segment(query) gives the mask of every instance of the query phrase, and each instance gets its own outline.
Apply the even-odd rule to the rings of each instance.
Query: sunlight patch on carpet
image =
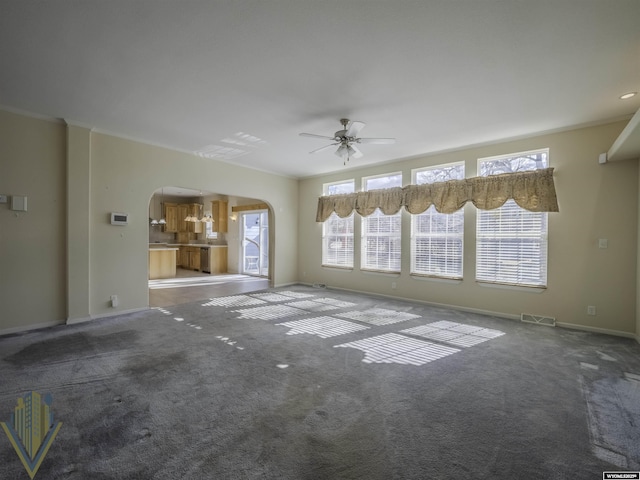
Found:
[[[256,305],[267,303],[265,301],[245,295],[235,295],[233,296],[219,297],[210,299],[210,300],[201,306],[211,306],[234,307]]]
[[[343,301],[331,298],[325,298],[318,298],[313,300],[313,301],[327,304],[332,305],[339,308],[348,308],[357,306],[357,304],[352,302]]]
[[[300,300],[295,302],[286,303],[286,305],[297,308],[313,312],[320,312],[324,311],[335,310],[339,308],[339,307],[323,303],[319,303],[314,300]]]
[[[307,298],[314,297],[315,295],[302,292],[288,291],[278,291],[279,294],[294,298]]]
[[[369,329],[369,327],[338,319],[328,316],[323,316],[293,321],[276,324],[290,328],[286,335],[294,335],[306,333],[318,336],[322,338],[328,338],[358,331]]]
[[[458,352],[461,350],[416,339],[393,333],[389,333],[356,341],[334,346],[334,348],[355,348],[364,352],[365,356],[362,361],[365,363],[393,363],[419,366],[450,355]]]
[[[255,307],[232,311],[240,314],[239,318],[266,320],[274,320],[287,317],[306,314],[306,311],[284,305],[269,305],[265,306]]]
[[[260,293],[256,294],[251,294],[252,297],[262,300],[270,302],[274,302],[291,301],[292,297],[283,295],[276,293]]]
[[[420,316],[418,315],[381,308],[372,308],[364,311],[355,311],[336,314],[338,316],[379,326],[393,324],[413,319],[420,318]]]
[[[440,321],[425,325],[407,329],[401,331],[401,333],[405,333],[442,342],[461,347],[470,347],[497,337],[504,335],[501,331],[447,321]]]

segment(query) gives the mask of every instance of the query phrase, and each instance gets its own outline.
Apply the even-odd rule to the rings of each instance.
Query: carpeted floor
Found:
[[[640,346],[632,340],[530,324],[365,295],[297,286],[154,309],[141,313],[0,338],[0,420],[8,423],[18,398],[30,391],[52,394],[55,419],[63,424],[35,479],[294,479],[598,479],[607,470],[640,470]],[[29,478],[5,434],[0,430],[0,479]]]

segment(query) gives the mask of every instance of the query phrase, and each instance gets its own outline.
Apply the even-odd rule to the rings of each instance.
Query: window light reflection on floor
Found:
[[[322,338],[327,338],[363,330],[369,329],[369,327],[338,319],[328,316],[323,316],[275,324],[291,328],[287,335],[308,334],[316,335]]]
[[[259,305],[267,303],[262,300],[246,295],[235,295],[233,296],[220,297],[209,299],[211,300],[201,305],[206,306],[238,307],[242,306]]]
[[[246,319],[275,320],[286,317],[307,314],[307,311],[284,305],[268,305],[257,307],[248,308],[232,311],[240,314],[238,318]]]
[[[324,311],[335,310],[339,308],[339,307],[323,303],[319,303],[314,300],[301,300],[293,302],[287,303],[285,305],[293,307],[302,309],[313,312],[320,312]]]
[[[387,325],[397,323],[416,318],[420,318],[420,316],[418,315],[386,309],[378,308],[372,308],[364,311],[355,311],[336,314],[338,316],[375,325]]]
[[[412,338],[394,333],[389,333],[339,345],[335,345],[334,348],[354,348],[363,351],[365,355],[362,361],[365,363],[394,363],[419,366],[444,357],[451,355],[460,351],[459,349],[436,344]]]
[[[447,321],[440,321],[404,330],[400,332],[446,343],[456,346],[465,347],[470,347],[494,338],[504,335],[504,332],[497,330]]]

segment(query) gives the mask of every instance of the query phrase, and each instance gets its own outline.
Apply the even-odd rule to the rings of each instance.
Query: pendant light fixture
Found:
[[[150,206],[150,226],[158,226],[159,224],[158,219],[157,221],[154,217],[155,209],[155,192],[151,199]]]
[[[158,220],[158,225],[166,225],[166,220],[164,216],[164,203],[163,188],[162,186],[161,200],[161,204],[160,202],[161,208],[161,217],[159,221]]]

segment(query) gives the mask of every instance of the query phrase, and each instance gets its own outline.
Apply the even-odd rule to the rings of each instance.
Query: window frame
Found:
[[[355,224],[355,216],[353,212],[347,218],[340,218],[334,211],[326,221],[322,223],[321,246],[321,267],[345,269],[351,270],[354,268],[355,254],[355,234],[354,230]],[[348,239],[351,237],[350,248],[340,249],[335,249],[346,252],[346,258],[351,262],[342,263],[338,262],[330,263],[328,252],[328,236],[341,237],[347,240],[342,243],[348,247],[349,243]],[[350,179],[333,182],[323,184],[323,195],[330,195],[330,188],[337,185],[345,185],[351,183],[352,187],[352,192],[355,192],[355,179]],[[330,227],[335,224],[340,225],[347,230],[347,233],[330,235],[328,231]],[[341,253],[337,250],[335,253],[337,259]]]
[[[410,238],[410,275],[413,276],[462,281],[464,273],[464,229],[465,220],[464,207],[451,214],[443,214],[436,211],[432,204],[425,212],[411,215]],[[445,273],[417,269],[417,242],[421,238],[426,239],[445,240],[445,264],[449,263],[447,259],[448,239],[459,242],[459,269],[453,273]],[[439,219],[448,225],[450,220],[459,223],[460,231],[455,233],[439,232],[421,233],[417,232],[419,219],[429,217],[430,223]],[[429,183],[427,182],[418,183],[418,176],[420,172],[443,169],[450,167],[462,167],[462,177],[455,180],[464,180],[466,173],[466,161],[462,161],[417,168],[411,170],[411,180],[413,185]],[[431,255],[428,254],[430,264],[437,263],[431,261]],[[452,263],[458,263],[454,259]]]
[[[360,247],[361,251],[360,260],[360,271],[369,272],[391,274],[401,274],[402,266],[402,209],[397,213],[393,215],[385,215],[377,208],[376,211],[367,217],[361,217]],[[402,171],[395,171],[386,173],[362,177],[361,182],[363,191],[374,190],[381,188],[387,188],[402,187],[403,177]],[[395,251],[388,251],[388,264],[394,263],[394,267],[384,268],[379,266],[382,262],[378,261],[375,266],[370,266],[368,259],[368,237],[379,239],[386,238],[390,239],[387,243],[389,249],[393,248]],[[394,222],[393,218],[398,218],[397,225],[397,232],[380,232],[376,235],[370,234],[367,231],[370,222],[375,218],[380,218],[383,217],[389,217],[389,227],[391,229]],[[386,187],[372,188],[367,188],[367,183],[371,180],[387,177],[393,177],[398,175],[400,179],[400,184]],[[392,245],[397,246],[397,252],[395,249]],[[397,269],[394,268],[397,260]],[[379,227],[381,222],[378,222]]]
[[[548,247],[549,225],[547,212],[531,212],[520,207],[511,199],[498,209],[490,210],[477,210],[476,223],[475,281],[481,284],[530,289],[546,289],[548,280]],[[524,158],[528,156],[541,154],[545,156],[542,164],[534,168],[517,169],[516,171],[533,171],[549,167],[550,161],[549,147],[477,159],[478,176],[482,176],[482,163],[503,160]],[[522,227],[518,231],[496,229],[492,235],[484,233],[491,216],[505,226],[518,224]],[[498,259],[501,264],[494,268],[495,274],[489,273],[492,269],[488,263],[482,261],[489,257]],[[514,172],[497,172],[496,175],[502,173],[516,173]],[[536,265],[530,262],[537,258]],[[540,227],[535,229],[537,223]],[[501,257],[497,251],[501,251]]]

